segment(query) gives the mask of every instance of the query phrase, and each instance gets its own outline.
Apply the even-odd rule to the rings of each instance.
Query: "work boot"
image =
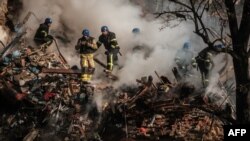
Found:
[[[111,75],[112,71],[107,69],[105,69],[104,72],[109,75],[110,73]]]
[[[104,72],[106,73],[106,77],[111,78],[112,78],[112,71],[111,71],[107,69],[105,69]]]

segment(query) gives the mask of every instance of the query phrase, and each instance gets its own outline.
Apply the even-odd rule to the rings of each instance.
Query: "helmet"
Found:
[[[82,35],[85,36],[89,36],[90,34],[89,30],[87,29],[85,29],[82,31]]]
[[[213,46],[218,49],[221,49],[226,47],[222,44],[217,45]]]
[[[101,32],[109,31],[108,27],[106,26],[102,26],[101,28]]]
[[[133,28],[132,33],[137,34],[141,33],[140,32],[140,29],[138,28]]]
[[[189,42],[185,42],[183,46],[183,49],[189,49],[190,47],[190,43]]]
[[[12,58],[18,58],[22,55],[20,51],[19,50],[15,50],[12,54]]]
[[[50,18],[46,18],[45,20],[45,24],[51,24],[52,23],[52,19]]]

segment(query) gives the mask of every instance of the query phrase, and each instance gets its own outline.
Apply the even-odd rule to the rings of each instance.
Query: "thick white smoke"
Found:
[[[134,5],[127,0],[70,0],[44,0],[40,1],[28,0],[24,0],[23,17],[28,11],[32,11],[39,19],[32,18],[27,25],[30,29],[30,33],[32,37],[39,24],[47,17],[51,17],[53,20],[53,24],[52,29],[58,34],[66,33],[68,38],[71,40],[71,43],[65,44],[60,43],[61,49],[66,58],[70,63],[72,65],[79,65],[79,58],[76,53],[75,55],[74,46],[77,40],[81,35],[82,28],[87,28],[91,31],[91,35],[97,38],[100,34],[100,27],[103,25],[107,25],[111,31],[115,32],[123,55],[120,59],[122,63],[125,67],[116,74],[120,77],[120,81],[116,84],[117,86],[124,83],[129,84],[135,82],[135,78],[139,78],[143,75],[153,74],[156,69],[161,75],[171,71],[174,57],[178,49],[180,49],[185,41],[191,41],[191,45],[196,49],[201,49],[202,43],[198,42],[196,38],[198,38],[193,32],[193,25],[186,23],[181,24],[178,28],[167,28],[161,31],[159,30],[162,25],[162,21],[152,18],[152,21],[141,18],[142,12],[140,7]],[[141,53],[133,53],[132,48],[137,45],[137,44],[131,31],[135,26],[141,29],[140,42],[153,50],[149,58],[145,59]],[[101,54],[103,62],[107,63],[104,55],[104,48],[98,50],[97,54]],[[104,70],[97,65],[96,70]]]

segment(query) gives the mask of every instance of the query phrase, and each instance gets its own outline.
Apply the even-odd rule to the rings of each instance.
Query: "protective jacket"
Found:
[[[75,49],[78,50],[80,50],[80,54],[90,54],[94,53],[97,49],[97,44],[96,46],[95,38],[91,37],[88,38],[88,39],[84,37],[83,37],[78,40],[78,41]]]
[[[116,37],[115,33],[111,32],[109,32],[108,35],[100,35],[99,37],[99,41],[97,42],[97,46],[99,47],[103,44],[105,48],[108,52],[113,52],[115,53],[119,47]]]

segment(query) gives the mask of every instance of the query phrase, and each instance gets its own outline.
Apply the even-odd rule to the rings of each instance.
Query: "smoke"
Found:
[[[162,23],[161,19],[149,18],[149,16],[145,19],[139,15],[143,15],[141,7],[136,6],[126,0],[90,0],[45,0],[41,1],[25,0],[23,2],[23,18],[28,11],[32,11],[39,18],[33,18],[28,22],[27,27],[30,29],[29,36],[33,37],[36,29],[43,21],[46,17],[50,17],[53,19],[52,34],[65,37],[70,41],[69,43],[59,42],[60,48],[61,51],[71,65],[79,65],[79,55],[76,54],[74,47],[77,41],[81,36],[81,32],[83,28],[88,28],[93,36],[97,38],[100,34],[100,27],[103,25],[107,25],[110,29],[112,31],[116,33],[117,37],[123,56],[120,56],[120,64],[124,67],[121,69],[114,72],[119,78],[119,81],[113,84],[114,87],[118,87],[124,84],[134,84],[136,78],[139,78],[145,75],[150,75],[155,76],[153,71],[157,71],[161,75],[167,75],[172,82],[174,79],[171,71],[174,64],[174,58],[177,51],[182,47],[184,42],[189,41],[194,51],[198,52],[205,47],[200,38],[193,33],[193,27],[192,23],[184,22],[177,27],[179,28],[165,28],[164,30],[160,30]],[[216,87],[218,78],[218,71],[222,64],[215,64],[216,67],[211,74],[211,84],[206,91],[206,95],[217,93],[219,95],[224,98],[222,90]],[[138,45],[150,49],[150,54],[146,59],[143,51],[138,52],[134,52],[133,48]],[[99,59],[106,63],[106,60],[103,47],[97,51]],[[189,80],[195,84],[202,83],[198,72],[194,72],[196,77]],[[140,28],[141,32],[138,36],[133,35],[131,31],[135,27]],[[95,101],[99,104],[98,107],[101,107],[103,97],[95,97]],[[102,68],[96,64],[96,68],[97,72],[95,76],[102,74]],[[215,62],[221,63],[221,57],[214,59]],[[217,104],[221,103],[221,100],[217,100]]]
[[[235,80],[233,73],[234,72],[229,69],[232,65],[232,58],[228,56],[226,57],[225,55],[227,54],[221,54],[213,57],[215,68],[211,71],[211,75],[209,80],[209,84],[205,91],[204,96],[208,98],[210,100],[211,104],[218,106],[220,108],[224,109],[229,108],[226,106],[230,106],[231,114],[231,115],[234,119],[236,114],[235,111],[236,100],[235,89],[235,84],[234,80]],[[226,69],[224,70],[222,75],[218,72],[222,72],[221,69]],[[228,63],[225,62],[228,61]]]
[[[65,38],[71,42],[65,42],[58,40],[61,51],[71,66],[75,65],[80,66],[80,61],[79,56],[75,51],[74,47],[77,41],[81,37],[81,33],[84,28],[89,29],[92,36],[98,39],[100,32],[100,26],[107,25],[111,31],[116,33],[118,42],[121,48],[121,52],[124,56],[119,56],[120,63],[124,68],[113,73],[119,77],[119,81],[113,84],[114,87],[118,87],[124,84],[134,84],[136,78],[139,78],[145,75],[151,75],[154,77],[154,71],[158,71],[159,75],[167,75],[172,82],[174,79],[171,71],[174,64],[174,58],[177,51],[182,47],[184,42],[189,41],[194,51],[198,52],[204,48],[205,46],[201,39],[193,33],[194,27],[191,22],[183,22],[176,28],[166,28],[163,30],[159,30],[162,26],[163,22],[161,19],[156,19],[151,15],[142,17],[141,15],[144,15],[142,8],[133,4],[128,0],[43,0],[39,1],[29,0],[23,0],[23,11],[21,19],[31,10],[38,18],[32,18],[26,25],[29,30],[28,35],[31,40],[40,23],[42,23],[46,17],[50,17],[53,19],[52,32],[52,36],[59,36]],[[224,91],[213,85],[212,84],[217,84],[218,77],[212,75],[213,80],[211,80],[211,84],[206,91],[206,95],[214,97],[217,95],[219,99],[216,104],[220,105],[225,97]],[[102,101],[105,99],[100,95],[95,95],[94,100],[97,104],[98,110],[101,111],[102,105],[106,102]],[[138,45],[147,48],[151,51],[146,59],[144,51],[134,52],[133,48]],[[99,59],[106,63],[106,59],[104,53],[104,47],[101,47],[96,53]],[[140,28],[141,32],[138,38],[132,34],[132,29],[136,27]],[[97,72],[95,76],[102,74],[103,68],[96,64],[96,68]],[[191,81],[196,82],[201,82],[200,78],[198,75]],[[54,45],[51,50],[55,50]],[[212,74],[217,74],[217,72],[212,72]],[[143,5],[147,7],[151,5]]]
[[[114,85],[118,86],[122,84],[134,82],[134,79],[146,74],[152,74],[156,69],[160,74],[165,74],[170,71],[174,56],[177,50],[182,47],[183,43],[188,40],[192,42],[191,45],[195,48],[201,48],[202,43],[197,43],[197,37],[192,33],[193,26],[188,23],[183,23],[177,28],[159,30],[162,25],[162,21],[154,18],[151,20],[142,18],[142,9],[126,0],[90,0],[45,0],[41,1],[25,0],[23,2],[23,17],[28,11],[32,11],[39,19],[33,18],[28,22],[27,26],[30,30],[29,35],[33,37],[35,30],[46,17],[51,17],[53,20],[52,30],[56,32],[53,33],[61,36],[65,33],[70,41],[70,43],[60,43],[60,48],[66,58],[70,63],[70,65],[79,65],[79,58],[77,54],[75,54],[74,47],[77,41],[81,36],[81,32],[83,28],[88,28],[93,36],[97,38],[100,34],[100,27],[103,25],[107,25],[111,31],[115,32],[123,55],[120,59],[120,63],[124,66],[122,70],[119,70],[117,74],[120,78],[119,82]],[[138,44],[138,40],[135,40],[131,31],[135,27],[140,28],[141,32],[140,39],[140,43],[152,49],[152,51],[149,58],[145,59],[141,53],[133,53],[132,48]],[[106,61],[103,47],[97,51],[101,60],[105,60]],[[103,70],[97,64],[97,70]]]

